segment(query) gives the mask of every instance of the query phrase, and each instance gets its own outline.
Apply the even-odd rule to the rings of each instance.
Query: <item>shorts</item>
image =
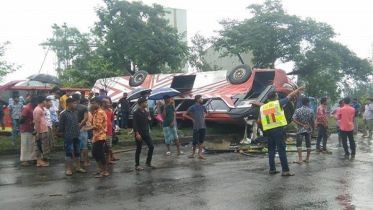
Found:
[[[107,136],[107,140],[105,142],[105,150],[107,151],[111,151],[112,149],[112,136]]]
[[[341,131],[339,126],[336,126],[336,130],[338,135],[341,135]]]
[[[164,136],[165,138],[165,144],[170,146],[173,141],[178,139],[177,131],[175,125],[174,127],[170,128],[172,127],[163,127]]]
[[[80,149],[83,150],[88,149],[88,145],[87,147],[88,141],[88,133],[86,132],[82,132],[81,130],[79,138],[80,142]]]
[[[193,146],[196,146],[197,144],[202,145],[203,143],[204,142],[206,129],[194,129],[193,132]]]
[[[302,142],[305,137],[305,140],[307,149],[311,149],[311,134],[309,133],[300,133],[298,134],[297,135],[296,140],[296,144],[297,148],[302,148]]]

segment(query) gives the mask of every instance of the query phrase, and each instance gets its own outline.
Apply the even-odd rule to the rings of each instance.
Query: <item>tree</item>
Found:
[[[58,68],[56,69],[59,76],[63,75],[66,69],[71,68],[73,61],[81,57],[87,56],[92,53],[91,47],[96,45],[91,43],[92,41],[92,35],[88,33],[81,33],[77,28],[73,27],[68,27],[66,23],[61,27],[55,24],[52,26],[53,32],[53,37],[48,39],[47,38],[47,43],[43,43],[42,45],[47,45],[51,47],[51,50],[55,52],[58,60],[57,62]]]
[[[327,39],[333,37],[335,34],[331,27],[323,23],[318,23],[311,19],[303,20],[295,15],[290,15],[284,10],[280,0],[266,0],[263,5],[251,4],[248,8],[253,17],[240,22],[241,21],[225,19],[220,22],[224,29],[219,31],[219,37],[215,38],[215,48],[219,50],[224,50],[223,56],[237,55],[243,63],[240,53],[246,53],[250,51],[253,53],[253,63],[256,68],[274,68],[275,61],[279,59],[284,62],[292,61],[301,50],[303,45],[307,45],[307,42],[319,39]]]
[[[190,48],[189,61],[190,64],[192,68],[194,68],[198,71],[209,71],[213,70],[211,66],[209,65],[205,59],[205,58],[207,51],[208,47],[209,49],[210,40],[206,38],[198,33],[192,38],[191,43],[192,41],[192,47]]]
[[[5,54],[7,47],[10,43],[11,42],[5,42],[2,44],[0,44],[0,83],[6,75],[10,73],[12,73],[18,70],[21,66],[17,65],[13,63],[10,63],[3,58],[5,55]]]
[[[102,40],[103,44],[101,49],[102,55],[112,63],[116,69],[121,69],[132,74],[138,69],[144,70],[150,73],[159,73],[168,66],[170,69],[181,69],[184,61],[188,53],[188,48],[186,43],[181,41],[186,34],[178,34],[176,29],[168,25],[168,21],[164,18],[165,12],[162,6],[157,4],[150,6],[145,5],[141,2],[133,2],[114,0],[104,0],[106,7],[99,7],[96,12],[99,19],[95,24],[94,34]]]

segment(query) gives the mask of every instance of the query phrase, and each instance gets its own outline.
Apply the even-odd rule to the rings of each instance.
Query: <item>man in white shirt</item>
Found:
[[[52,100],[49,98],[47,98],[44,107],[46,124],[48,128],[47,137],[43,143],[42,145],[43,147],[43,152],[44,158],[49,159],[47,160],[51,159],[50,154],[50,152],[54,144],[54,139],[53,126],[50,109],[52,106]]]
[[[373,122],[373,108],[372,99],[370,98],[368,98],[365,106],[365,110],[363,118],[363,128],[362,126],[363,135],[362,137],[366,138],[364,137],[372,138]],[[367,133],[367,129],[368,127],[368,131]]]

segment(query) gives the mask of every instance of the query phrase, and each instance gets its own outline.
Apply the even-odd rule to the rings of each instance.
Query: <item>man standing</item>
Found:
[[[356,154],[356,145],[354,139],[354,133],[353,135],[354,129],[354,122],[355,110],[354,108],[350,106],[351,99],[347,97],[347,98],[344,99],[344,103],[345,105],[341,108],[340,109],[337,116],[337,119],[340,120],[340,126],[342,141],[343,146],[345,153],[345,157],[348,158],[350,154],[349,149],[347,143],[347,137],[349,140],[351,151],[351,158],[354,158]]]
[[[313,110],[309,108],[309,104],[310,102],[309,98],[302,98],[301,101],[303,106],[302,107],[297,109],[294,114],[293,117],[293,122],[298,125],[297,134],[297,147],[299,159],[293,163],[302,164],[303,162],[308,163],[309,163],[309,159],[311,151],[311,135],[314,129],[315,129],[314,112]],[[307,156],[305,160],[302,159],[302,142],[305,137],[305,139],[307,150]]]
[[[328,122],[328,118],[326,110],[326,106],[328,103],[328,102],[327,98],[323,97],[322,99],[321,97],[321,103],[317,109],[317,113],[316,115],[317,119],[318,137],[317,136],[316,150],[317,152],[321,152],[324,154],[329,154],[329,153],[326,148],[327,141],[328,135],[327,136]],[[323,141],[323,149],[320,148],[321,138]]]
[[[128,100],[127,99],[128,94],[127,93],[123,93],[123,97],[119,100],[120,108],[118,110],[121,115],[121,127],[127,129],[128,127],[128,123],[129,113],[130,105]],[[118,123],[119,125],[119,122]]]
[[[43,143],[43,155],[46,160],[51,159],[50,154],[51,148],[52,150],[52,145],[54,138],[52,130],[52,127],[53,125],[50,110],[50,109],[52,106],[52,102],[50,98],[46,98],[44,109],[45,114],[46,124],[48,128],[47,137]]]
[[[79,124],[80,133],[79,137],[81,154],[84,164],[85,167],[89,166],[88,161],[88,134],[85,128],[86,128],[86,123],[88,120],[88,111],[87,107],[82,104],[81,103],[81,98],[80,100],[81,95],[74,93],[72,96],[72,98],[76,101],[77,105],[78,122]]]
[[[203,147],[203,143],[205,138],[206,129],[205,116],[207,115],[207,111],[205,107],[204,105],[203,107],[203,99],[201,95],[197,95],[195,96],[196,104],[189,107],[187,111],[183,114],[183,118],[187,118],[193,122],[193,150],[192,154],[189,155],[189,158],[194,158],[196,151],[197,143],[199,147],[198,156],[199,159],[206,159],[202,154]],[[192,117],[190,116],[188,115],[192,115]]]
[[[96,97],[92,99],[91,98],[90,104],[91,102],[91,109],[94,111],[93,116],[93,122],[91,127],[86,129],[91,130],[93,130],[93,142],[92,155],[96,161],[97,164],[99,168],[99,172],[95,173],[95,178],[101,178],[104,176],[109,176],[109,174],[107,170],[107,164],[105,156],[104,148],[105,142],[107,138],[107,116],[105,112],[101,109],[101,100],[100,100]]]
[[[359,113],[360,108],[360,104],[358,103],[358,99],[356,98],[354,98],[352,103],[352,107],[355,109],[354,124],[354,134],[357,134],[358,132],[358,119],[360,112]]]
[[[110,107],[110,102],[108,99],[104,98],[103,100],[102,98],[102,107],[105,112],[107,116],[107,136],[105,144],[106,151],[107,157],[107,163],[110,164],[115,164],[117,163],[112,160],[114,159],[112,149],[112,145],[113,127],[114,115],[112,111],[109,107]]]
[[[148,112],[145,109],[148,107],[147,100],[141,97],[138,101],[139,108],[134,112],[133,117],[133,129],[135,134],[135,138],[137,149],[136,147],[135,162],[135,169],[138,171],[142,171],[143,169],[140,165],[139,160],[140,162],[140,157],[142,146],[142,140],[143,142],[144,140],[148,147],[148,153],[146,163],[147,166],[152,168],[156,168],[156,166],[152,164],[151,164],[154,148],[152,140],[150,136],[149,127],[149,123],[151,119]]]
[[[12,92],[12,96],[17,95],[19,96],[19,102],[23,105],[25,105],[25,100],[22,95],[19,95],[19,91],[17,90],[16,90]],[[9,104],[13,104],[13,99],[14,98],[10,97],[8,103]]]
[[[62,111],[66,109],[66,100],[71,96],[72,92],[72,91],[68,89],[67,91],[66,89],[66,94],[61,97],[60,98],[60,102],[61,110],[59,111]]]
[[[23,106],[19,100],[19,96],[17,95],[13,95],[12,98],[13,100],[12,104],[9,105],[11,117],[12,125],[12,140],[11,145],[14,146],[15,146],[16,142],[16,139],[20,132],[20,119],[21,113]]]
[[[167,147],[168,151],[167,151],[166,155],[169,156],[171,155],[170,148],[171,143],[173,140],[177,148],[178,155],[182,155],[184,154],[180,149],[180,145],[176,127],[176,116],[175,109],[171,102],[171,97],[167,95],[164,96],[165,105],[161,107],[161,111],[163,119],[163,130],[165,139],[165,143]]]
[[[263,129],[269,137],[268,142],[268,149],[269,161],[270,169],[269,174],[276,174],[281,172],[276,171],[275,158],[275,151],[277,146],[279,157],[281,162],[282,168],[282,176],[295,176],[290,171],[288,164],[286,153],[286,145],[285,141],[284,128],[287,124],[287,121],[284,112],[283,108],[289,101],[289,100],[298,95],[300,91],[304,89],[304,87],[301,87],[296,90],[290,93],[286,98],[279,100],[278,95],[275,91],[268,92],[268,102],[264,105],[260,107],[261,122]]]
[[[334,117],[332,118],[336,119],[336,131],[338,135],[339,145],[340,148],[342,145],[342,141],[340,127],[340,120],[337,120],[337,115],[340,108],[344,106],[344,101],[342,100],[340,101],[339,102],[339,107],[338,107],[330,113],[330,117]]]
[[[37,160],[37,167],[44,167],[49,166],[49,163],[45,162],[42,160],[44,152],[43,149],[43,144],[46,144],[48,135],[48,128],[46,122],[46,115],[44,109],[45,97],[41,96],[38,96],[37,99],[38,102],[38,106],[34,109],[33,113],[33,117],[35,126],[35,137],[36,143],[35,148],[35,152]],[[48,152],[50,151],[45,151]]]
[[[4,101],[0,99],[0,121],[2,128],[3,132],[5,129],[5,121],[4,119],[5,115],[4,110],[9,104]],[[1,99],[1,95],[0,97]]]
[[[364,115],[363,118],[363,126],[362,131],[363,129],[363,136],[361,137],[366,138],[364,137],[372,138],[373,120],[373,108],[372,99],[370,98],[368,98],[366,102]],[[367,133],[367,129],[368,127],[368,131]]]
[[[34,148],[35,146],[35,136],[32,134],[34,130],[33,116],[33,112],[38,103],[38,101],[37,97],[32,97],[30,101],[30,103],[23,107],[22,111],[21,112],[20,124],[21,138],[21,148],[20,161],[22,162],[21,166],[30,166],[29,160],[30,161],[34,161],[36,160]]]
[[[111,98],[108,96],[107,97],[107,93],[106,90],[102,89],[100,89],[99,92],[99,96],[96,97],[100,100],[101,100],[105,98],[109,100],[110,104],[112,104]]]
[[[36,90],[35,89],[31,89],[26,96],[25,104],[31,103],[30,102],[32,97],[35,96],[36,96]]]
[[[64,112],[62,112],[60,116],[59,131],[64,134],[65,152],[66,176],[72,176],[71,166],[70,159],[74,150],[75,164],[76,168],[76,172],[85,173],[87,172],[80,167],[80,141],[79,139],[80,133],[78,117],[77,105],[76,100],[72,98],[67,98],[66,103],[67,107]]]

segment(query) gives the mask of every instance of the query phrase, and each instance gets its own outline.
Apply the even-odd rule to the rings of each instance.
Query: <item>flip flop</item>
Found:
[[[307,162],[307,160],[303,160],[304,163],[309,163],[309,159]]]
[[[93,173],[93,175],[97,175],[101,174],[101,171]]]
[[[111,174],[108,173],[107,174],[103,174],[103,176],[107,177]]]
[[[281,176],[294,176],[295,174],[290,173],[292,172],[286,172],[281,174],[283,175]]]
[[[199,156],[198,159],[205,160],[206,160],[206,157],[202,156]]]
[[[293,161],[293,163],[298,164],[303,164],[303,161]]]
[[[93,177],[95,178],[102,178],[104,176],[102,174],[98,174]]]
[[[194,156],[192,155],[187,156],[190,158],[194,158]]]
[[[73,171],[70,170],[66,171],[65,175],[66,174],[68,176],[72,176],[72,172]]]
[[[77,169],[76,168],[76,172],[83,173],[87,173],[87,171],[81,168]]]
[[[142,171],[144,169],[140,166],[138,166],[134,169],[136,169],[136,171]]]
[[[42,164],[38,164],[35,166],[40,167],[48,167],[49,165],[49,163],[44,163]]]
[[[31,164],[27,162],[23,162],[22,164],[21,162],[21,166],[31,166]]]

